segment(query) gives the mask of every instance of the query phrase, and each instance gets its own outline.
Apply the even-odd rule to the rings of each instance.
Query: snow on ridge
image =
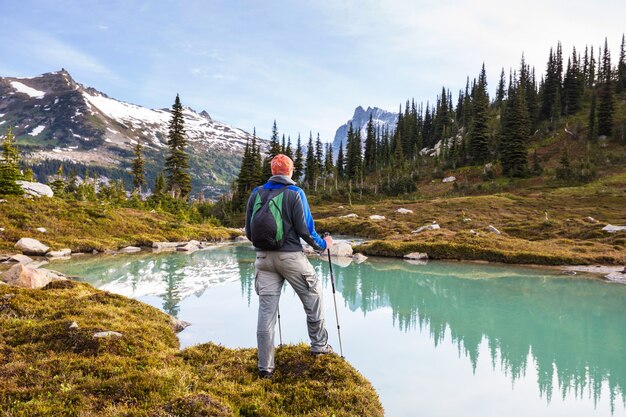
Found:
[[[35,128],[29,133],[27,133],[31,136],[36,136],[40,134],[45,128],[47,126],[43,125],[40,125]]]
[[[25,94],[26,94],[32,98],[36,98],[41,99],[45,96],[46,93],[35,89],[28,86],[20,82],[16,81],[11,81],[10,83],[13,88],[18,92]]]

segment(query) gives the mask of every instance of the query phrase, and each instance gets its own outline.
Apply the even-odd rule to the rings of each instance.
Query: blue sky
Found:
[[[336,128],[350,118],[356,106],[376,106],[394,111],[411,96],[418,101],[434,100],[444,84],[456,95],[468,76],[475,77],[484,61],[491,89],[495,87],[501,68],[517,68],[522,52],[539,75],[544,72],[550,47],[561,41],[567,57],[573,45],[582,50],[587,43],[597,49],[607,36],[614,62],[617,58],[626,16],[626,2],[613,0],[579,1],[520,0],[451,1],[439,0],[247,1],[153,0],[149,1],[83,0],[0,0],[0,23],[3,35],[0,44],[0,76],[33,76],[65,67],[78,82],[91,86],[115,98],[152,108],[170,107],[177,92],[183,103],[197,110],[206,110],[217,120],[269,137],[273,120],[277,120],[279,131],[293,138],[319,132],[323,140],[332,141]]]

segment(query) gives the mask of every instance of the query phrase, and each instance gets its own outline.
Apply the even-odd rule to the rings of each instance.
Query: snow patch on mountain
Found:
[[[36,136],[40,134],[45,128],[47,126],[41,125],[40,125],[35,128],[29,133],[27,133],[31,136]]]
[[[16,81],[11,81],[10,83],[11,85],[17,92],[25,94],[33,98],[41,99],[44,97],[46,93],[35,89],[28,86],[20,82]]]
[[[365,110],[362,106],[358,106],[355,110],[353,117],[337,129],[332,145],[333,147],[333,155],[337,155],[340,144],[344,147],[344,153],[347,142],[347,136],[350,123],[355,131],[360,131],[362,146],[364,146],[367,130],[367,125],[371,114],[374,130],[379,129],[389,128],[390,132],[395,130],[398,117],[397,113],[391,112],[375,107],[373,108],[369,107]]]

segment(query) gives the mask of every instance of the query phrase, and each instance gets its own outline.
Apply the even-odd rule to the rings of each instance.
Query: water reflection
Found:
[[[603,391],[608,393],[612,411],[620,401],[626,407],[624,392],[626,385],[626,334],[624,330],[626,286],[603,284],[590,280],[566,278],[540,270],[461,263],[430,263],[426,265],[414,265],[403,261],[378,259],[366,263],[334,268],[339,301],[354,312],[361,312],[364,316],[376,310],[390,308],[393,325],[402,332],[416,332],[428,334],[436,347],[443,342],[453,343],[476,369],[479,360],[489,361],[493,368],[499,367],[513,382],[524,377],[529,366],[536,366],[540,393],[549,402],[553,395],[581,397],[588,395],[597,404]],[[232,246],[188,254],[177,253],[124,256],[79,260],[60,265],[64,272],[83,276],[100,288],[136,298],[149,295],[161,297],[164,311],[174,315],[179,312],[181,300],[191,295],[200,296],[207,288],[234,281],[240,281],[242,298],[250,305],[253,299],[254,253],[248,246]],[[313,257],[312,262],[321,275],[328,277],[328,263],[323,259]],[[489,347],[490,357],[479,358],[479,349],[485,342]]]

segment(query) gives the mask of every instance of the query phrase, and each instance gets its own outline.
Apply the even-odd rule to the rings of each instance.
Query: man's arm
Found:
[[[298,189],[293,208],[293,225],[297,234],[317,251],[322,251],[326,249],[327,245],[326,241],[319,236],[315,230],[314,222],[306,196],[302,190]]]

